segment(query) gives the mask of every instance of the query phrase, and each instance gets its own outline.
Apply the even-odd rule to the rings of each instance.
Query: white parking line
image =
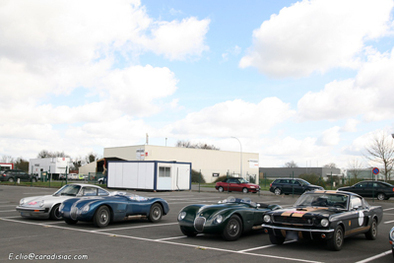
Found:
[[[155,239],[155,241],[159,241],[170,240],[180,239],[187,238],[187,236],[183,235],[184,236],[169,237],[167,238]]]
[[[166,244],[193,248],[197,249],[201,249],[217,251],[238,254],[247,255],[265,258],[272,258],[285,260],[292,261],[304,262],[309,263],[320,263],[322,262],[301,259],[284,257],[278,256],[251,253],[231,250],[212,247],[208,247],[195,245],[191,244],[178,243],[165,240],[159,240],[161,239],[156,240],[147,238],[137,237],[133,236],[121,235],[114,233],[101,232],[82,229],[73,228],[60,226],[51,226],[43,224],[40,224],[29,222],[14,220],[10,219],[0,218],[0,220],[31,225],[44,226],[44,227],[60,229],[74,231],[87,233],[104,235],[112,237],[117,237],[137,240],[151,242]]]
[[[145,228],[156,227],[172,225],[176,225],[179,223],[175,222],[174,223],[170,223],[156,224],[151,224],[138,226],[134,226],[118,228],[108,228],[97,230],[91,230],[91,232],[95,232],[106,231],[104,232],[111,231],[123,230],[132,229],[136,229]]]
[[[5,212],[16,212],[15,208],[14,210],[8,210],[0,211],[0,213]]]
[[[0,205],[0,207],[16,207],[16,205],[15,204],[11,205],[12,204],[8,205]]]
[[[392,221],[385,221],[384,224],[389,224],[394,223],[394,220],[390,220]]]
[[[239,251],[240,252],[244,253],[245,252],[256,250],[263,249],[276,246],[275,244],[271,244],[269,245],[263,246],[252,248]],[[298,241],[295,240],[291,240],[284,242],[284,244],[293,243]]]
[[[357,263],[364,263],[369,262],[376,259],[380,258],[392,253],[392,251],[390,250],[382,253],[369,258],[356,262]]]
[[[386,208],[388,209],[383,209],[383,211],[385,211],[394,210],[394,208]]]

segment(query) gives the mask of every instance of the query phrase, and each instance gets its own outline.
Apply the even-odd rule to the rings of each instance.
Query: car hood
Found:
[[[282,209],[276,210],[270,213],[274,216],[291,217],[312,217],[319,216],[328,217],[334,214],[336,214],[344,211],[335,208],[319,207],[308,207],[304,208],[296,208]]]
[[[75,198],[75,196],[63,196],[46,195],[44,196],[38,196],[22,198],[24,199],[24,204],[19,206],[24,207],[39,207],[40,204],[43,200],[44,202],[44,207],[49,207],[53,204],[55,203],[59,203],[63,202],[63,201],[71,198]]]

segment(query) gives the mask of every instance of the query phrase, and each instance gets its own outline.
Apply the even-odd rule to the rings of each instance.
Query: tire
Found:
[[[74,225],[79,221],[68,218],[66,218],[64,219],[67,224],[70,225]]]
[[[248,194],[248,190],[245,186],[242,190],[242,192],[246,194],[247,192]]]
[[[281,189],[279,188],[275,188],[274,190],[274,194],[277,195],[281,195],[282,193]]]
[[[97,227],[102,228],[107,226],[110,222],[110,212],[107,206],[100,206],[96,211],[93,217],[93,224]]]
[[[378,232],[377,222],[376,219],[373,219],[370,229],[365,234],[366,238],[369,240],[375,240],[377,236]]]
[[[62,218],[61,213],[60,215],[59,208],[60,204],[57,204],[53,206],[50,212],[50,219],[55,220],[61,220]]]
[[[220,192],[224,192],[224,188],[221,186],[219,187],[218,188],[219,193]]]
[[[274,234],[270,234],[269,237],[270,240],[272,244],[281,245],[284,243],[285,239],[285,237],[279,236],[275,236]]]
[[[335,229],[334,233],[332,238],[327,241],[327,245],[330,250],[337,251],[341,250],[343,245],[344,240],[344,236],[343,229],[341,226],[337,226]]]
[[[12,182],[10,183],[14,182],[14,178],[10,177],[8,180],[8,182]]]
[[[151,207],[148,219],[152,222],[156,222],[160,220],[163,214],[163,210],[160,204],[158,203],[154,203]]]
[[[222,232],[222,236],[225,240],[229,241],[233,241],[238,240],[242,233],[242,221],[240,217],[236,215],[232,215],[234,216],[231,216]]]
[[[198,234],[197,233],[196,231],[190,231],[185,228],[181,226],[180,228],[182,233],[187,236],[190,237],[194,237]]]
[[[384,193],[378,193],[377,195],[377,199],[380,200],[385,200],[386,196]]]

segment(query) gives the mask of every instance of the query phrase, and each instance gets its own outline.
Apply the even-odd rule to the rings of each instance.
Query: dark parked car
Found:
[[[18,180],[19,178],[21,182],[22,181],[35,182],[37,181],[37,177],[33,175],[30,175],[25,172],[21,170],[15,169],[11,170],[6,170],[1,172],[0,177],[0,181],[6,181],[13,182]]]
[[[219,192],[228,191],[241,191],[244,193],[252,192],[255,193],[261,190],[259,185],[250,183],[243,178],[231,177],[233,178],[228,178],[225,180],[221,182],[217,182],[215,186],[215,187]]]
[[[281,178],[274,180],[270,185],[270,192],[274,193],[275,195],[288,194],[302,194],[307,191],[318,190],[324,190],[324,188],[320,186],[310,184],[310,183],[305,180],[298,178]]]
[[[353,192],[365,197],[375,197],[379,200],[388,200],[389,198],[394,196],[394,186],[390,184],[385,182],[375,181],[362,181],[360,182],[353,185],[354,186],[344,187],[338,188],[338,190]]]
[[[270,205],[261,203],[259,204],[252,202],[250,198],[242,198],[228,197],[228,198],[216,204],[207,205],[205,204],[195,204],[184,207],[178,214],[178,220],[182,233],[187,236],[193,237],[200,233],[216,234],[220,234],[225,240],[232,241],[236,240],[244,233],[251,230],[255,227],[260,226],[263,222],[263,215],[265,212],[282,208],[276,204]]]
[[[365,237],[370,240],[375,240],[378,233],[378,224],[382,221],[383,211],[381,206],[371,206],[360,196],[354,193],[342,191],[327,191],[318,190],[307,192],[300,196],[292,208],[281,209],[268,212],[263,216],[264,221],[263,228],[266,233],[268,233],[271,243],[281,245],[286,239],[299,239],[326,240],[329,249],[334,250],[340,250],[343,244],[344,238],[358,234],[365,234]]]

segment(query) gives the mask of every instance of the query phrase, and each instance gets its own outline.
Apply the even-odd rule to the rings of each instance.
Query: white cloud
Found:
[[[201,111],[188,114],[185,119],[179,121],[169,126],[174,134],[187,134],[191,136],[230,137],[228,136],[250,137],[254,137],[268,132],[274,126],[293,116],[295,112],[290,109],[289,105],[276,98],[273,97],[264,99],[258,104],[249,103],[241,100],[227,101],[201,110]]]
[[[194,17],[193,17],[179,21],[175,20],[170,22],[165,21],[158,23],[156,28],[152,29],[152,39],[144,44],[157,54],[162,54],[167,58],[171,60],[184,60],[190,57],[196,56],[200,56],[203,52],[209,50],[208,46],[204,44],[205,36],[208,31],[210,20],[208,19],[198,20]]]
[[[349,119],[345,122],[347,123],[341,128],[341,131],[346,132],[356,132],[357,130],[357,126],[360,122],[359,120],[353,119]]]
[[[307,76],[316,71],[324,72],[334,67],[349,67],[354,68],[358,63],[357,55],[364,50],[364,40],[377,38],[387,34],[391,10],[394,4],[391,0],[370,1],[366,0],[351,0],[347,1],[337,0],[304,0],[281,10],[278,15],[272,15],[270,20],[263,22],[260,28],[253,31],[253,45],[239,63],[241,68],[253,66],[258,68],[263,73],[275,77],[298,77]]]
[[[317,142],[319,145],[328,146],[334,146],[339,144],[340,140],[340,136],[339,131],[340,133],[340,127],[338,126],[334,126],[336,127],[333,127],[324,131],[320,137]]]
[[[354,118],[361,115],[365,121],[378,121],[392,118],[392,113],[394,110],[394,105],[391,100],[394,96],[394,90],[392,86],[394,79],[392,72],[394,72],[394,49],[389,53],[382,54],[376,51],[368,57],[368,61],[362,64],[356,78],[340,81],[334,81],[326,85],[323,90],[316,92],[309,92],[302,97],[298,103],[298,115],[301,120],[320,120],[324,119],[335,120],[346,118]]]

